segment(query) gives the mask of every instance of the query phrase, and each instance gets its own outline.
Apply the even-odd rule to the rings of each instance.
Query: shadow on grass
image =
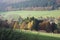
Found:
[[[20,32],[8,29],[0,29],[0,40],[60,40],[60,38],[54,37],[45,36],[37,34],[27,33],[20,31]]]

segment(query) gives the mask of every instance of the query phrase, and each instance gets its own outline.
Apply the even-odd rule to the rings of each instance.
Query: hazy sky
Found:
[[[18,2],[27,1],[29,0],[0,0],[0,2],[12,3]]]

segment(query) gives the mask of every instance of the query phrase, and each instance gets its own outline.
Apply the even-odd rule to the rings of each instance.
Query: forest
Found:
[[[59,0],[27,0],[28,1],[16,2],[16,3],[11,3],[12,2],[8,3],[8,2],[2,2],[0,3],[0,11],[16,11],[16,10],[26,10],[27,9],[27,10],[33,10],[36,9],[36,10],[56,10],[56,9],[60,9],[60,1]],[[32,9],[32,8],[34,8]],[[48,8],[46,9],[46,8]],[[43,8],[42,7],[43,7]],[[42,8],[42,9],[41,9]]]

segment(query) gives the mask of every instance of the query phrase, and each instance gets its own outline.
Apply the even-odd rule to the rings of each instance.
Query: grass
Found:
[[[35,16],[36,18],[41,16],[45,17],[48,16],[59,17],[60,15],[60,10],[55,10],[51,11],[13,11],[3,12],[0,14],[6,14],[5,17],[9,16],[10,15],[14,15],[15,16],[19,15],[23,17],[24,18],[28,16]]]
[[[0,40],[60,40],[60,34],[56,34],[48,33],[39,32],[31,31],[26,31],[16,30],[4,29],[0,29]]]
[[[28,30],[23,31],[25,30],[21,31],[29,34],[36,34],[48,36],[52,37],[56,37],[60,38],[60,34],[54,33],[48,33],[37,31],[39,32],[35,31],[29,31],[31,30],[26,31]],[[20,31],[18,30],[17,30],[18,32]]]

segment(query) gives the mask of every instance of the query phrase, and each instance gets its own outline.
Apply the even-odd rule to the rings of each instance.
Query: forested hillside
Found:
[[[26,0],[24,1],[18,1],[14,3],[13,1],[9,2],[10,1],[4,2],[0,2],[0,11],[4,11],[15,10],[24,10],[25,8],[33,10],[31,9],[33,8],[38,9],[43,8],[44,11],[44,7],[49,7],[47,9],[48,10],[52,10],[59,9],[60,5],[60,0]],[[45,8],[45,9],[46,9],[46,8]]]

